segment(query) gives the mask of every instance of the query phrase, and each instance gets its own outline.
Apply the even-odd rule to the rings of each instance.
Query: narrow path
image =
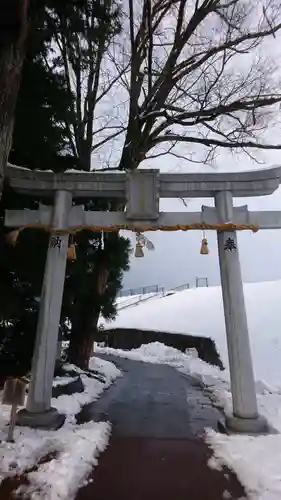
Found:
[[[200,385],[194,378],[184,375],[168,365],[159,365],[139,362],[106,355],[106,359],[115,363],[122,371],[124,375],[111,386],[98,401],[84,407],[78,419],[79,423],[90,420],[101,421],[109,420],[113,425],[114,435],[119,436],[162,438],[193,438],[204,433],[204,428],[208,426],[215,428],[221,415],[212,405],[208,397],[203,393]]]
[[[114,383],[98,401],[85,407],[79,415],[79,421],[96,420],[109,420],[113,425],[113,432],[109,447],[100,457],[98,467],[94,469],[89,484],[78,492],[76,500],[155,500],[202,500],[239,499],[246,498],[245,493],[234,474],[227,470],[221,471],[210,469],[207,463],[212,454],[203,438],[205,427],[212,427],[216,429],[220,414],[212,405],[200,386],[192,377],[186,376],[167,365],[157,365],[106,356],[122,369],[125,375]]]

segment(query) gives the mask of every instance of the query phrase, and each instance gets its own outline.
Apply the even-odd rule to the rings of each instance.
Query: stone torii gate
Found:
[[[50,236],[41,299],[31,378],[26,408],[18,413],[17,424],[41,428],[58,428],[62,422],[62,417],[51,405],[52,385],[56,355],[59,325],[65,275],[69,234],[84,228],[99,231],[126,229],[136,232],[159,230],[217,229],[219,259],[233,402],[233,414],[226,417],[226,425],[232,431],[250,433],[266,432],[267,424],[258,411],[239,257],[236,230],[249,229],[281,229],[281,212],[273,211],[248,212],[247,206],[233,208],[233,197],[246,197],[272,194],[278,188],[281,181],[281,167],[257,171],[236,173],[172,174],[162,174],[155,170],[139,170],[131,174],[123,173],[87,173],[75,172],[60,174],[43,171],[34,171],[9,165],[6,172],[10,185],[17,192],[54,199],[53,206],[39,205],[38,210],[7,210],[5,214],[5,226],[13,228],[39,227],[50,231]],[[201,212],[184,212],[174,213],[159,212],[159,198],[215,198],[215,207],[203,206]],[[95,198],[101,197],[116,198],[126,203],[126,212],[84,211],[84,206],[72,206],[72,199]]]

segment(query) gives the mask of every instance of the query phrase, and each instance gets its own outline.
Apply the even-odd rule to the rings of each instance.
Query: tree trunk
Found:
[[[82,302],[78,308],[76,316],[73,320],[72,325],[72,329],[68,354],[69,361],[82,369],[87,369],[92,352],[94,339],[101,310],[102,300],[107,284],[109,276],[109,270],[107,265],[101,261],[96,275],[93,279],[96,287],[95,294],[95,300],[91,295],[87,297],[82,297]]]
[[[27,29],[27,14],[28,0],[3,0],[1,3],[0,16],[0,199],[1,197],[4,174],[12,142],[14,115],[25,51],[24,52]]]
[[[90,357],[91,357],[93,349],[93,344],[98,321],[99,317],[99,311],[95,311],[85,317],[86,316],[78,318],[73,324],[68,355],[69,362],[73,363],[80,368],[85,370],[88,369]]]

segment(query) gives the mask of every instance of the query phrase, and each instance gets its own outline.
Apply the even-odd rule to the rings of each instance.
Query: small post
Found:
[[[21,378],[11,378],[6,380],[4,387],[2,399],[2,404],[11,405],[10,419],[7,440],[9,442],[13,442],[15,423],[16,425],[16,414],[18,406],[23,406],[25,399],[25,390],[27,382],[27,379]]]
[[[53,227],[57,229],[56,233],[50,236],[41,299],[35,346],[32,364],[31,378],[28,395],[26,409],[17,413],[17,423],[21,425],[45,429],[55,429],[60,427],[64,420],[64,416],[59,414],[56,409],[51,407],[52,387],[57,350],[58,335],[65,276],[69,235],[57,230],[67,228],[68,215],[72,204],[72,193],[67,191],[56,191],[53,215]]]
[[[266,431],[267,427],[265,419],[258,415],[258,411],[250,346],[242,280],[236,231],[217,231],[220,271],[228,349],[233,407],[233,415],[227,416],[226,424],[229,429],[236,432],[253,433],[261,433]],[[233,218],[233,200],[231,192],[223,191],[217,193],[215,197],[215,203],[219,220],[223,223],[231,222]]]
[[[15,404],[14,404],[11,406],[10,419],[8,432],[7,441],[10,442],[14,442],[14,431],[16,420],[17,405]]]

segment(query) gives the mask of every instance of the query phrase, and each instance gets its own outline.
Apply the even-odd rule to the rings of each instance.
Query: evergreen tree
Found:
[[[22,73],[22,78],[15,113],[15,121],[12,148],[8,159],[13,163],[33,169],[51,169],[55,171],[60,171],[73,165],[73,160],[68,152],[68,138],[63,123],[68,121],[73,100],[73,95],[65,87],[63,78],[53,70],[49,57],[52,52],[52,42],[54,34],[47,22],[46,7],[38,0],[31,0],[30,15],[31,19],[26,46],[26,57]]]
[[[116,233],[94,233],[90,231],[84,231],[77,235],[77,261],[68,266],[63,313],[71,320],[72,328],[70,334],[70,340],[69,359],[82,368],[87,368],[90,356],[93,350],[93,344],[100,314],[107,319],[112,319],[116,314],[115,300],[117,292],[122,285],[123,272],[129,268],[129,240],[121,237]]]
[[[33,23],[28,38],[27,53],[18,100],[10,161],[15,164],[38,169],[51,169],[55,171],[62,171],[70,167],[87,169],[88,160],[83,163],[79,154],[79,146],[74,155],[69,138],[70,126],[74,129],[77,123],[77,112],[74,106],[75,93],[67,86],[64,73],[59,70],[59,60],[52,60],[51,43],[56,36],[58,27],[54,22],[55,11],[50,3],[48,12],[35,0],[32,6]],[[72,360],[81,366],[87,366],[100,311],[107,317],[112,317],[115,312],[115,296],[121,285],[123,271],[128,268],[129,245],[127,240],[115,234],[103,235],[83,230],[76,238],[77,252],[77,261],[68,263],[61,322],[64,331],[66,317],[72,327],[68,333],[71,341],[70,355]],[[26,230],[21,232],[15,247],[9,246],[5,240],[6,230],[2,227],[0,238],[0,244],[2,248],[0,259],[0,281],[4,283],[6,300],[0,304],[1,321],[0,354],[0,362],[5,373],[23,373],[29,368],[35,336],[39,301],[41,291],[48,240],[48,236],[44,231]],[[6,187],[1,205],[2,217],[4,208],[37,208],[40,200],[16,194]],[[108,209],[108,202],[86,200],[86,209],[91,210]],[[60,2],[57,15],[67,24],[67,16],[71,17],[72,11],[68,2],[64,11]],[[74,19],[78,18],[78,11],[72,6],[75,11]],[[103,261],[102,273],[99,265]],[[50,11],[53,17],[50,23]],[[84,10],[79,10],[81,17]]]
[[[65,89],[58,75],[54,75],[45,62],[51,41],[51,35],[45,26],[44,9],[38,0],[34,0],[30,6],[30,22],[28,36],[26,42],[26,54],[15,112],[15,122],[13,132],[13,140],[9,160],[18,165],[42,169],[53,168],[63,170],[65,161],[61,153],[65,150],[66,139],[63,129],[57,125],[61,117],[66,115],[72,97]],[[0,271],[1,295],[6,300],[1,300],[0,309],[0,365],[2,374],[21,374],[29,370],[35,336],[39,301],[49,236],[42,231],[30,230],[21,232],[15,247],[8,244],[6,238],[8,230],[4,228],[4,210],[8,208],[13,209],[37,209],[39,200],[15,193],[5,184],[0,207],[1,213],[0,242]]]

